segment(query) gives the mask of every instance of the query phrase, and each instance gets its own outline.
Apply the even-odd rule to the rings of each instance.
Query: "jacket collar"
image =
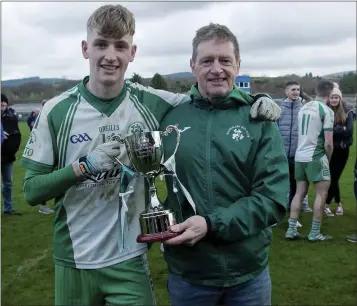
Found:
[[[242,105],[246,105],[250,104],[253,100],[251,96],[244,91],[240,89],[234,84],[232,91],[226,96],[221,98],[214,104],[210,102],[207,98],[203,98],[198,89],[198,83],[192,86],[190,92],[191,102],[199,107],[204,108],[226,109],[235,108],[240,104]]]

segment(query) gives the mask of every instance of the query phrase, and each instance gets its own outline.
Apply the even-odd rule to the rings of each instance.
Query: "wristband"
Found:
[[[212,224],[210,218],[208,216],[204,216],[205,221],[206,219],[207,227],[207,232],[210,232],[212,229]]]

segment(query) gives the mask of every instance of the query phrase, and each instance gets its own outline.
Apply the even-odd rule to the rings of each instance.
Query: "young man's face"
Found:
[[[97,34],[98,33],[94,30],[88,33],[88,41],[82,41],[82,52],[85,59],[89,59],[90,67],[90,78],[92,78],[106,86],[110,86],[123,80],[129,63],[133,61],[136,53],[136,45],[133,45],[133,37],[128,34],[124,35],[121,39],[113,38],[105,38]]]
[[[190,64],[192,71],[196,76],[200,93],[204,97],[212,98],[225,96],[232,91],[235,79],[239,72],[239,64],[236,60],[233,43],[229,41],[220,42],[213,39],[208,41],[201,42],[198,46],[197,51],[197,57],[195,62],[191,59]]]
[[[292,100],[297,100],[299,98],[300,94],[300,86],[298,85],[291,85],[286,88],[285,93],[288,98]]]

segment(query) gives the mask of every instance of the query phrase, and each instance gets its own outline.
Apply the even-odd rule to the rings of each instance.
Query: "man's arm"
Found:
[[[327,156],[329,161],[330,161],[332,156],[333,150],[333,131],[327,130],[329,131],[324,131],[324,135],[325,141],[324,146],[325,152]]]
[[[334,116],[334,112],[330,109],[328,108],[323,120],[323,124],[324,138],[325,139],[324,146],[325,152],[327,156],[329,161],[330,161],[332,156],[333,150],[333,136]]]
[[[113,168],[115,161],[112,157],[120,155],[120,147],[119,142],[114,141],[101,144],[88,154],[78,159],[58,170],[53,171],[58,165],[58,149],[56,146],[56,140],[51,118],[51,113],[52,109],[51,105],[46,104],[43,109],[38,118],[37,123],[32,132],[26,145],[22,156],[21,163],[27,170],[23,186],[25,198],[31,206],[64,194],[63,193],[69,188],[76,184],[77,180],[83,180],[99,173],[107,171]]]
[[[250,114],[253,119],[257,119],[275,121],[279,119],[281,114],[281,108],[268,94],[264,93],[264,94],[249,95],[253,98]]]
[[[182,223],[171,226],[171,231],[178,232],[184,231],[182,234],[164,242],[172,245],[186,243],[193,245],[206,235],[211,238],[230,242],[244,239],[244,238],[258,234],[264,229],[282,220],[287,210],[286,194],[288,193],[289,185],[289,172],[287,159],[278,127],[274,122],[265,122],[262,128],[262,134],[258,149],[256,153],[253,169],[251,169],[253,176],[251,191],[249,195],[238,200],[228,207],[216,207],[213,212],[203,217],[197,215],[189,218]]]
[[[188,95],[166,91],[165,90],[155,89],[151,87],[144,86],[140,84],[127,81],[127,87],[130,93],[130,99],[135,100],[141,104],[143,108],[143,112],[149,117],[147,123],[150,129],[157,129],[159,126],[161,121],[168,111],[169,111],[174,107],[187,102],[190,101],[190,97]]]
[[[217,207],[212,213],[207,216],[208,221],[208,235],[222,240],[231,241],[240,240],[257,234],[262,230],[282,220],[287,210],[286,194],[288,193],[289,185],[289,172],[287,159],[280,134],[276,123],[266,122],[262,129],[262,134],[252,170],[253,176],[251,192],[249,196],[240,199],[227,208],[223,207]]]
[[[35,170],[28,169],[25,175],[23,187],[25,201],[26,201],[32,206],[37,205],[44,202],[60,196],[64,194],[66,190],[75,185],[78,180],[72,168],[72,165],[69,165],[59,170],[57,170],[51,173],[47,173],[43,171]]]
[[[45,171],[28,169],[25,176],[23,190],[24,188],[25,200],[31,205],[36,205],[40,203],[62,195],[64,194],[66,190],[73,186],[79,181],[83,181],[87,179],[93,180],[93,176],[103,172],[111,170],[115,164],[114,158],[120,154],[120,146],[119,142],[111,141],[98,146],[87,155],[82,157],[75,161],[73,163],[51,173],[46,173]]]

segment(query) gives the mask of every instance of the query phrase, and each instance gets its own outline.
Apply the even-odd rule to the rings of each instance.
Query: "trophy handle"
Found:
[[[179,129],[178,130],[178,125],[168,125],[166,128],[166,130],[162,132],[163,137],[164,136],[168,136],[172,131],[175,131],[177,135],[176,142],[177,142],[176,145],[175,149],[171,157],[175,155],[178,149],[180,141],[181,133]]]
[[[124,138],[119,135],[116,135],[112,137],[112,140],[117,141],[121,144],[125,144],[125,138]],[[128,166],[121,162],[118,157],[114,157],[115,160],[123,167],[129,168],[128,167]]]
[[[125,138],[124,138],[119,135],[116,135],[112,137],[112,140],[117,141],[121,144],[124,144],[125,142]]]

